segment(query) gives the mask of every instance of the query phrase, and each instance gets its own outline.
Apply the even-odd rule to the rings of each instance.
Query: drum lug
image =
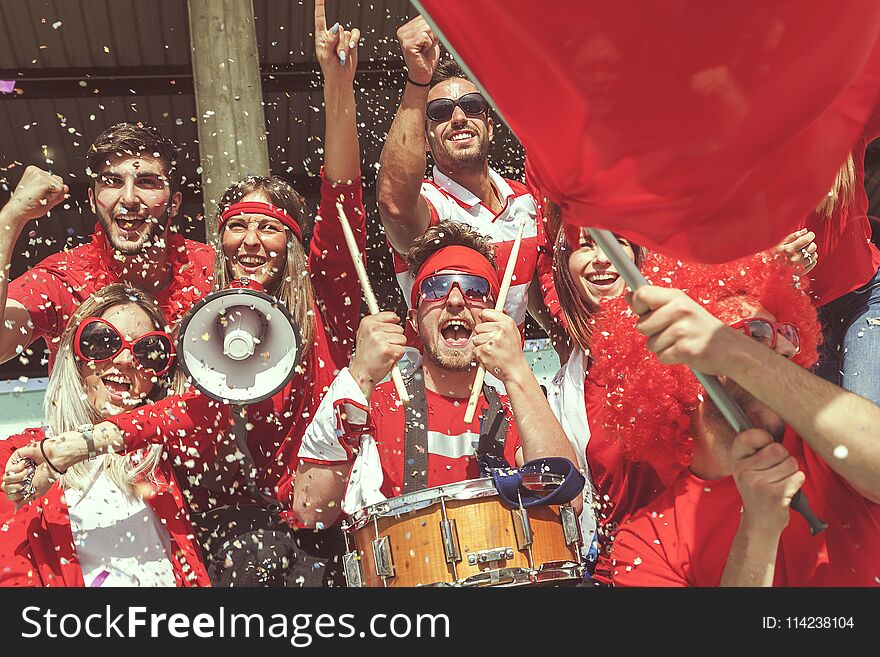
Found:
[[[343,561],[344,573],[348,587],[363,587],[363,581],[360,562],[360,558],[356,550],[343,554]]]
[[[395,576],[395,572],[391,548],[390,538],[385,536],[372,540],[372,546],[375,563],[376,573],[379,577],[386,578],[390,578]]]
[[[440,523],[440,528],[445,556],[447,563],[453,563],[461,560],[460,547],[455,519],[451,520],[442,520]]]
[[[560,507],[560,516],[562,524],[564,539],[568,546],[576,545],[579,543],[580,535],[577,525],[577,519],[573,507],[566,505]]]
[[[514,532],[517,544],[519,550],[523,550],[531,547],[533,540],[532,527],[531,529],[528,513],[525,508],[521,508],[511,510],[513,517]]]
[[[512,547],[501,547],[468,554],[468,564],[472,566],[492,562],[513,559],[514,552]]]

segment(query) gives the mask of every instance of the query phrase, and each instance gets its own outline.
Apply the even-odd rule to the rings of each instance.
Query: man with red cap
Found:
[[[420,487],[431,487],[481,477],[476,452],[490,454],[513,466],[541,457],[559,456],[577,462],[571,447],[523,356],[521,337],[513,318],[493,308],[500,287],[490,243],[471,228],[452,222],[440,222],[415,241],[406,258],[415,277],[406,324],[421,342],[422,364],[407,383],[412,401],[404,408],[391,381],[380,384],[403,353],[408,338],[397,316],[390,311],[367,317],[361,322],[352,364],[337,376],[302,441],[294,507],[300,520],[310,526],[329,526],[339,517],[342,497],[346,513],[411,490],[416,479]],[[484,385],[473,423],[467,424],[463,419],[478,362],[505,384],[506,398]]]

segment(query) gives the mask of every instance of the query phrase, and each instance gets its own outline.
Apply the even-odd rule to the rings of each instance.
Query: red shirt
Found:
[[[49,361],[50,371],[54,362],[59,340],[71,316],[80,304],[95,292],[107,285],[121,281],[116,270],[118,263],[113,259],[114,251],[106,240],[100,227],[96,226],[91,242],[70,250],[51,255],[10,283],[8,297],[17,301],[27,308],[33,325],[33,340],[43,337],[50,352]],[[157,299],[169,324],[173,325],[197,300],[211,291],[215,250],[208,245],[185,239],[173,231],[168,238],[168,267],[174,273],[171,282],[162,290],[143,288]]]
[[[811,290],[819,305],[825,305],[866,284],[880,268],[880,252],[871,241],[872,229],[867,216],[868,200],[864,184],[864,155],[868,143],[876,134],[876,128],[869,124],[870,133],[862,134],[852,151],[855,168],[855,176],[853,197],[846,206],[836,208],[832,216],[827,218],[814,212],[806,219],[804,226],[816,233],[818,263],[809,275]]]
[[[732,477],[703,481],[686,470],[664,494],[619,529],[612,551],[614,585],[622,586],[718,586],[741,516],[742,501]],[[816,537],[812,536],[805,520],[794,513],[780,539],[773,586],[878,586],[880,579],[880,507],[858,494],[789,428],[782,441],[807,476],[803,490],[817,516],[830,526]]]
[[[663,483],[655,470],[649,463],[632,460],[625,452],[622,440],[611,435],[605,427],[607,408],[605,400],[606,386],[597,382],[588,375],[585,380],[585,400],[587,417],[590,427],[590,436],[586,451],[587,463],[597,498],[593,503],[598,527],[599,549],[597,563],[593,578],[602,583],[611,584],[610,558],[611,546],[617,529],[629,516],[655,499],[664,489]]]
[[[0,586],[84,587],[84,583],[75,548],[68,512],[60,486],[55,483],[46,494],[12,514],[10,506],[3,495],[5,505],[0,512]],[[152,494],[145,496],[144,501],[160,519],[170,537],[172,548],[171,563],[177,586],[211,586],[180,489],[171,467],[166,459],[161,459],[155,473],[157,483],[152,486]],[[23,434],[0,441],[0,458],[4,465],[14,450],[44,437],[42,429],[30,429]]]
[[[479,440],[481,413],[489,406],[484,396],[480,397],[474,419],[469,425],[464,423],[464,414],[468,400],[449,397],[427,390],[426,395],[428,419],[428,458],[427,487],[433,487],[481,477],[475,453]],[[372,423],[384,477],[381,493],[389,498],[403,494],[404,484],[408,469],[404,461],[405,409],[400,403],[392,381],[376,386],[370,398],[370,416],[367,422]],[[515,455],[520,446],[520,437],[506,397],[500,396],[508,419],[508,425],[504,454],[508,464],[515,465]],[[350,442],[357,446],[359,437],[354,437]]]

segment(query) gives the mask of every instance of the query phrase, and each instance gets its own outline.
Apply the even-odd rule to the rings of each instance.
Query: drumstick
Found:
[[[495,310],[501,311],[504,307],[512,278],[524,229],[525,223],[523,220],[520,225],[517,236],[513,244],[501,284],[498,297],[496,301]],[[466,424],[470,424],[473,420],[476,411],[476,407],[482,390],[485,373],[485,368],[480,364],[476,373],[472,390],[465,413],[464,420]]]
[[[377,315],[380,311],[358,248],[348,220],[341,203],[337,202],[336,206],[348,249],[352,258],[361,287],[371,315]],[[396,388],[400,400],[404,405],[410,401],[400,370],[395,364],[391,370],[391,377]]]

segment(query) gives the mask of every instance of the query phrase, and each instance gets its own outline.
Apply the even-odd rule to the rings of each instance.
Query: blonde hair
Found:
[[[853,196],[855,185],[855,165],[852,153],[850,153],[845,162],[837,172],[833,185],[827,194],[819,204],[816,209],[816,213],[826,218],[831,218],[835,211],[839,208],[845,208]]]
[[[308,267],[307,255],[303,244],[289,229],[285,229],[287,244],[285,264],[280,277],[273,289],[265,290],[286,306],[300,333],[302,344],[301,360],[304,360],[315,340],[316,322],[314,311],[315,305],[315,295]],[[307,206],[304,199],[284,180],[276,176],[269,178],[258,176],[250,176],[231,185],[225,192],[218,205],[218,217],[228,207],[251,193],[262,194],[274,205],[283,209],[297,221],[304,235],[306,231]],[[222,243],[223,227],[219,232],[215,260],[215,285],[217,289],[224,289],[230,281],[229,263],[223,252]]]
[[[154,297],[139,289],[119,283],[104,287],[85,300],[74,313],[61,337],[58,355],[47,386],[44,402],[44,414],[49,430],[53,435],[75,430],[82,424],[96,424],[104,419],[89,402],[84,381],[73,345],[78,326],[85,318],[102,316],[110,309],[120,306],[136,306],[148,316],[156,330],[167,330],[165,318]],[[162,456],[162,445],[153,445],[144,453],[104,455],[102,466],[105,474],[123,491],[135,497],[139,496],[137,487],[146,481],[155,483],[155,471]],[[70,467],[60,479],[61,488],[83,490],[94,476],[87,461]],[[173,367],[170,373],[156,378],[148,400],[153,401],[165,396],[170,390],[168,383],[172,378]]]

